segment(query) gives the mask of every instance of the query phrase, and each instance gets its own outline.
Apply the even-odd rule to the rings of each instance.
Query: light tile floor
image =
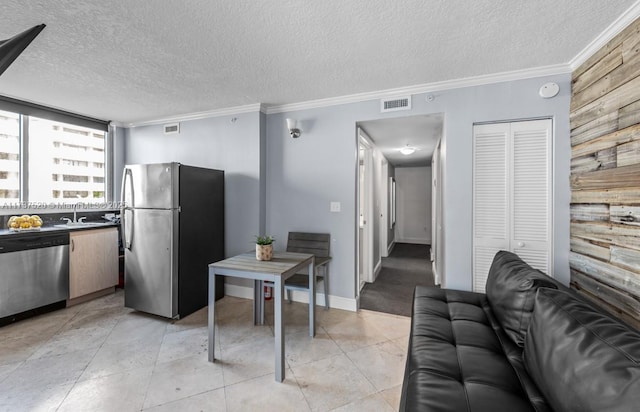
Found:
[[[315,338],[308,337],[307,304],[285,304],[286,379],[282,384],[274,381],[273,305],[267,304],[267,326],[254,326],[252,322],[252,301],[227,296],[217,303],[216,363],[207,362],[207,313],[205,308],[181,320],[172,321],[124,308],[123,291],[111,295],[0,328],[0,411],[256,411],[394,411],[398,409],[410,323],[410,318],[365,311],[357,313],[333,309],[317,309],[317,334]]]

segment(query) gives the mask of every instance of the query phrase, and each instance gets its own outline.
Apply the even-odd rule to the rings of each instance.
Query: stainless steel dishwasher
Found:
[[[51,233],[39,232],[9,234],[0,236],[0,319],[61,301],[66,301],[69,295],[69,232],[55,232]]]

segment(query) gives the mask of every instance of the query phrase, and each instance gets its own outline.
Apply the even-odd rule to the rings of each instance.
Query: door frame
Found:
[[[377,178],[380,185],[377,202],[379,202],[380,213],[379,220],[379,242],[380,258],[384,257],[388,257],[388,244],[389,210],[389,202],[390,198],[389,193],[389,181],[388,176],[389,164],[386,158],[382,157],[380,172]]]
[[[373,149],[371,144],[362,130],[359,127],[357,132],[358,154],[357,168],[358,172],[357,183],[358,181],[356,216],[357,259],[356,260],[357,272],[356,290],[358,297],[362,288],[366,282],[373,282],[373,233],[372,229],[373,203]],[[363,214],[362,219],[360,215],[361,205],[361,197],[364,197]],[[364,170],[364,176],[362,171],[361,162],[363,162]],[[360,229],[362,229],[362,239],[360,237]],[[361,190],[365,191],[361,195]],[[362,240],[362,249],[360,246]],[[362,267],[360,262],[362,259]]]
[[[436,285],[442,285],[443,281],[441,267],[443,259],[441,251],[443,244],[442,227],[443,223],[442,208],[443,187],[442,182],[442,168],[441,153],[442,137],[437,143],[433,154],[432,161],[432,242],[430,250],[430,256],[432,263],[432,269],[434,276],[434,281]]]

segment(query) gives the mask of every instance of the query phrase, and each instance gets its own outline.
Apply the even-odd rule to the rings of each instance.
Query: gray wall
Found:
[[[260,181],[260,190],[259,221],[259,235],[266,235],[266,148],[267,140],[266,127],[267,117],[265,113],[259,112],[259,120],[260,158],[260,167],[259,171]]]
[[[471,291],[472,193],[472,129],[473,123],[546,117],[554,118],[554,277],[568,284],[569,216],[569,169],[570,153],[569,130],[570,75],[566,74],[435,92],[433,101],[428,102],[423,94],[412,96],[412,111],[380,113],[378,100],[266,115],[258,112],[182,122],[180,135],[163,136],[161,125],[128,129],[125,138],[125,163],[177,161],[192,165],[224,169],[226,173],[227,237],[227,256],[250,250],[254,234],[267,233],[277,237],[276,250],[284,250],[288,231],[330,232],[332,236],[331,294],[350,299],[355,298],[357,138],[356,122],[420,114],[445,113],[442,147],[444,221],[443,270],[446,287]],[[560,94],[551,100],[538,97],[540,85],[552,80],[560,85]],[[301,122],[302,136],[296,140],[290,137],[285,124],[287,116]],[[341,213],[330,213],[329,207],[331,201],[341,202]]]
[[[112,188],[113,186],[113,200],[117,202],[121,200],[121,192],[123,168],[124,168],[126,156],[126,139],[127,129],[119,127],[114,127],[115,131],[113,138],[113,155],[114,159],[112,175],[113,181]]]
[[[474,123],[542,117],[553,117],[554,125],[554,275],[561,281],[568,284],[569,216],[569,161],[570,157],[569,128],[570,75],[566,74],[435,92],[433,102],[427,102],[424,94],[413,96],[411,111],[380,114],[379,100],[267,115],[267,231],[282,240],[289,231],[329,231],[332,235],[331,294],[347,298],[355,297],[356,217],[356,122],[376,119],[420,114],[445,113],[442,153],[444,202],[444,255],[443,270],[446,287],[471,291],[472,225],[472,128]],[[560,94],[552,99],[541,99],[538,94],[540,85],[553,80],[561,86]],[[297,139],[290,138],[284,122],[288,116],[302,122],[302,136]],[[341,213],[329,213],[329,201],[339,201],[343,204]]]
[[[127,164],[167,162],[174,161],[190,165],[225,170],[226,255],[229,256],[245,252],[253,248],[254,236],[263,232],[265,224],[264,219],[264,196],[266,185],[264,178],[264,154],[260,153],[264,145],[264,135],[260,130],[260,124],[266,122],[266,117],[258,112],[180,122],[180,134],[163,135],[163,125],[146,126],[127,129],[125,157]],[[231,283],[240,284],[247,283],[235,278]]]

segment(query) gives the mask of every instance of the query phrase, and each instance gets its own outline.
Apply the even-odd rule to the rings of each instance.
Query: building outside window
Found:
[[[0,111],[0,204],[7,203],[16,203],[20,200],[19,196],[20,190],[20,117],[18,114],[4,111]]]
[[[0,110],[0,205],[9,206],[28,203],[52,204],[87,203],[103,203],[107,201],[107,150],[107,134],[106,129],[93,128],[35,116]]]
[[[105,132],[97,130],[39,118],[29,117],[29,202],[44,202],[67,203],[84,202],[88,203],[105,202]]]

